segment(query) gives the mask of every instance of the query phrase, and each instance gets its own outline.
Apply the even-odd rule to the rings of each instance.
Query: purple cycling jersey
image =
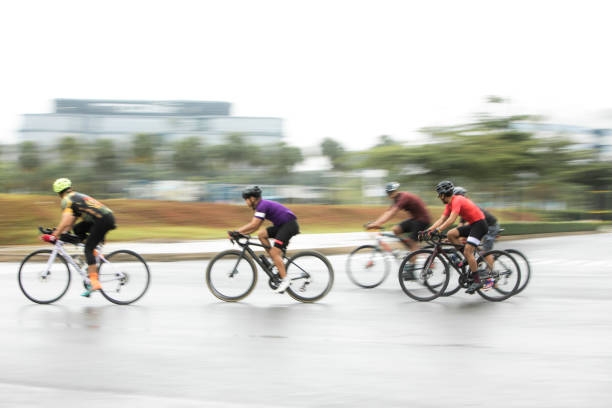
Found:
[[[274,226],[278,226],[290,221],[294,220],[298,217],[287,208],[279,203],[273,201],[265,200],[261,200],[258,204],[255,210],[254,216],[261,219],[266,219],[271,221]]]

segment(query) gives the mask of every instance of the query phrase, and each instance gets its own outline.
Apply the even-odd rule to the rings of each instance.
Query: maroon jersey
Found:
[[[400,209],[410,213],[412,217],[412,219],[416,220],[421,221],[427,224],[431,224],[431,220],[430,215],[423,201],[416,195],[411,193],[403,192],[399,192],[395,198],[392,207],[396,207]]]

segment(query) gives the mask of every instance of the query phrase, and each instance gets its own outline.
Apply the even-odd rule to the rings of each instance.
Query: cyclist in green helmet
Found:
[[[93,198],[84,194],[73,191],[71,181],[66,178],[59,178],[53,184],[53,190],[61,197],[62,216],[59,224],[51,235],[42,235],[42,239],[48,242],[55,242],[60,235],[73,229],[74,233],[83,240],[87,238],[84,251],[88,266],[88,272],[91,283],[91,291],[100,290],[101,286],[99,281],[94,250],[98,244],[104,240],[106,233],[116,227],[113,212],[107,207]],[[82,221],[75,225],[76,220],[80,217]]]

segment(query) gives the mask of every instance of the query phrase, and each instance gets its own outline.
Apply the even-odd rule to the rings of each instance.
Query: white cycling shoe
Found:
[[[279,285],[275,290],[276,293],[284,293],[285,290],[290,286],[291,280],[287,275],[286,277],[282,279]]]

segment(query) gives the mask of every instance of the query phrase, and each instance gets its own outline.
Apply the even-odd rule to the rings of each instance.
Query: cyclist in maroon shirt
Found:
[[[409,213],[411,217],[394,226],[392,230],[395,235],[409,234],[405,242],[411,251],[419,249],[417,242],[417,233],[427,228],[431,222],[431,217],[423,201],[416,195],[411,193],[398,191],[400,185],[396,182],[391,182],[386,185],[385,190],[392,204],[377,220],[366,225],[366,229],[371,229],[380,228],[383,224],[391,219],[401,210]],[[413,279],[412,270],[414,264],[407,263],[405,267],[407,274],[404,274],[406,280]]]

